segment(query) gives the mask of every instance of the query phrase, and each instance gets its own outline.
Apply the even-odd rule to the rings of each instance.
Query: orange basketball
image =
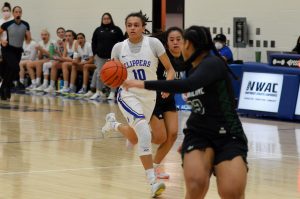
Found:
[[[100,78],[103,83],[108,86],[112,88],[116,88],[120,86],[124,81],[127,77],[127,70],[126,68],[120,61],[116,60],[109,60],[103,65],[101,70],[100,71]]]

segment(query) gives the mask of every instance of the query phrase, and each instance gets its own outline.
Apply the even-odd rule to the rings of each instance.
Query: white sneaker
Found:
[[[47,85],[42,84],[42,85],[32,90],[39,91],[44,91],[47,87]]]
[[[89,98],[93,96],[94,94],[94,92],[90,91],[87,92],[87,93],[83,95],[85,98]]]
[[[55,88],[53,86],[49,85],[45,90],[44,88],[44,92],[50,93],[55,92]]]
[[[26,90],[33,90],[38,87],[37,85],[33,84],[29,85],[31,86],[26,87]]]
[[[103,134],[106,134],[115,130],[115,127],[114,129],[116,122],[117,122],[115,117],[115,113],[110,113],[108,114],[107,114],[105,119],[106,121],[105,125],[101,128],[103,129],[101,130]]]
[[[66,87],[62,88],[59,92],[63,94],[74,93],[74,91],[70,88],[64,88]]]
[[[115,92],[110,92],[109,96],[106,98],[109,100],[115,100]]]
[[[83,88],[81,88],[77,93],[77,94],[82,95],[86,94],[86,90]]]
[[[164,183],[162,182],[157,182],[151,185],[151,193],[153,198],[155,198],[160,195],[161,195],[164,190],[165,192],[166,187]]]
[[[95,100],[99,98],[100,98],[100,94],[97,92],[93,94],[94,95],[89,98],[91,100]]]

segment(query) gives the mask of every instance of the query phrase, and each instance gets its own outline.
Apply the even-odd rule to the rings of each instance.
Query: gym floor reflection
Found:
[[[10,103],[0,101],[0,198],[7,199],[62,198],[131,199],[151,198],[146,182],[142,166],[136,153],[136,149],[127,149],[125,140],[118,132],[104,138],[100,131],[104,121],[105,115],[109,112],[115,112],[118,119],[125,122],[115,103],[79,100],[70,99],[62,97],[30,95],[13,95]],[[241,117],[249,143],[249,171],[246,198],[251,199],[265,199],[300,198],[300,122],[289,122],[248,118]],[[176,143],[164,162],[166,170],[172,177],[166,181],[167,189],[161,198],[178,199],[184,198],[185,187],[182,172],[180,155],[176,151],[183,138],[182,130],[189,112],[179,112],[180,131]],[[212,177],[209,191],[206,198],[219,198],[214,177]]]

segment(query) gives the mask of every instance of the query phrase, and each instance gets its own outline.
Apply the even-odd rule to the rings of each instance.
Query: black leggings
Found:
[[[1,86],[1,90],[8,90],[10,93],[10,89],[13,81],[14,80],[17,78],[19,71],[19,62],[20,62],[23,50],[22,48],[17,48],[9,46],[7,47],[3,47],[1,48],[2,52],[3,61],[1,65],[1,70],[3,81]]]

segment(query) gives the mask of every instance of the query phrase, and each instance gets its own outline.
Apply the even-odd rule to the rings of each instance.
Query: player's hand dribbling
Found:
[[[124,81],[122,85],[125,89],[126,90],[128,90],[130,88],[139,88],[144,89],[144,81],[136,80],[127,80],[125,81]]]

